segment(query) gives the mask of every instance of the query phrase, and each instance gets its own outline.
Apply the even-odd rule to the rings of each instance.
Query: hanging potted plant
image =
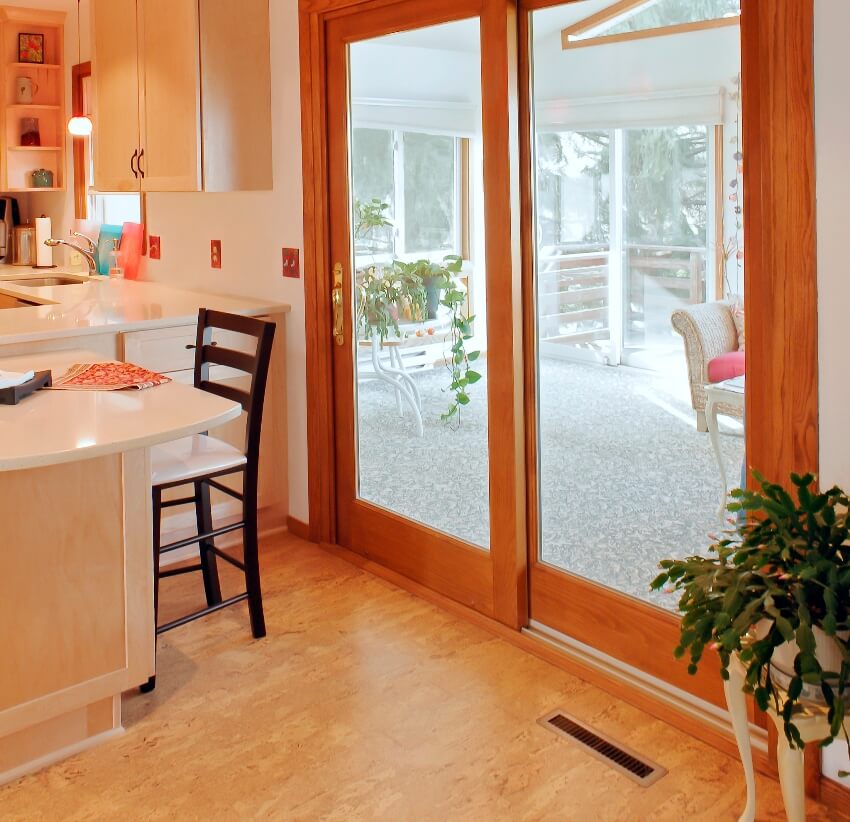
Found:
[[[695,673],[707,649],[717,650],[725,680],[732,655],[737,654],[746,672],[745,688],[763,711],[771,705],[783,719],[785,735],[793,748],[805,747],[794,718],[803,701],[816,701],[828,707],[829,733],[824,745],[842,735],[850,750],[848,697],[850,679],[850,499],[838,486],[818,493],[814,475],[791,475],[796,500],[782,487],[754,474],[759,490],[735,489],[729,511],[740,512],[744,519],[735,530],[709,547],[710,555],[661,561],[662,573],[652,582],[652,588],[680,591],[681,635],[675,655],[690,657],[689,673]]]

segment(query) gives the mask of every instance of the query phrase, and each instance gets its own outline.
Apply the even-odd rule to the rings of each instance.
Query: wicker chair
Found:
[[[672,326],[684,339],[692,403],[696,416],[697,431],[707,432],[705,411],[706,403],[706,385],[710,384],[708,373],[708,362],[722,354],[738,350],[738,336],[731,309],[733,303],[727,300],[690,306],[674,311],[671,317]],[[718,413],[740,418],[742,411],[731,406],[719,405]]]

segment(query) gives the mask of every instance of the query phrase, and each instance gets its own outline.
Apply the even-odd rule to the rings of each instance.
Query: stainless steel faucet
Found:
[[[97,245],[88,237],[77,232],[72,232],[72,236],[79,237],[87,242],[88,248],[84,248],[80,245],[63,239],[48,238],[44,242],[46,246],[55,247],[62,245],[69,247],[82,255],[87,261],[90,276],[97,273],[97,262],[93,253],[97,251]]]

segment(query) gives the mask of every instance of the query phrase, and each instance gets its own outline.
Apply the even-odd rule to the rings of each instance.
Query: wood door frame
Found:
[[[72,141],[73,171],[73,182],[75,213],[76,219],[87,219],[87,200],[88,194],[85,141],[85,137],[73,136]],[[72,117],[85,116],[83,100],[83,80],[92,76],[92,64],[90,60],[72,66]]]
[[[488,324],[501,332],[490,336],[488,361],[505,363],[505,368],[492,369],[488,381],[490,480],[492,590],[475,606],[516,630],[527,624],[525,507],[524,401],[521,375],[523,326],[521,310],[521,274],[519,232],[519,172],[516,11],[514,0],[462,0],[416,6],[423,26],[447,20],[480,17],[483,62],[488,70],[482,73],[482,115],[487,147],[484,158],[487,222],[485,244],[488,267]],[[328,205],[333,171],[326,144],[331,126],[328,115],[328,26],[342,17],[367,11],[375,11],[379,29],[382,15],[388,22],[409,0],[302,0],[300,7],[302,117],[305,236],[305,307],[308,338],[308,429],[310,533],[313,540],[332,545],[339,542],[335,436],[345,436],[334,419],[334,347],[331,342],[331,229]],[[407,564],[406,571],[413,576],[417,569]]]

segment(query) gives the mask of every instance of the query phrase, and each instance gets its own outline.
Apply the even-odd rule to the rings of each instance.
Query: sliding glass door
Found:
[[[505,311],[511,312],[511,279],[520,276],[511,259],[511,213],[499,182],[505,179],[508,109],[505,79],[483,69],[507,53],[507,10],[479,0],[436,0],[425,7],[415,1],[352,9],[328,22],[327,33],[328,133],[331,283],[335,343],[333,353],[337,538],[340,544],[486,614],[517,623],[517,579],[500,588],[493,568],[508,551],[516,553],[523,512],[519,506],[493,508],[491,498],[520,498],[516,467],[523,439],[512,418],[521,401],[518,386],[522,376],[512,368],[513,337],[505,332]],[[502,36],[484,40],[484,30],[502,27]],[[515,313],[518,336],[522,323],[518,304]]]
[[[710,313],[705,335],[716,335],[715,319],[729,335],[729,353],[738,356],[731,310],[742,276],[735,249],[740,240],[740,159],[737,146],[740,49],[736,5],[707,1],[698,20],[692,19],[693,4],[668,1],[634,4],[607,18],[599,3],[582,0],[568,3],[542,3],[523,20],[530,69],[530,158],[534,248],[529,341],[534,365],[530,388],[535,400],[532,475],[530,606],[532,624],[711,699],[721,700],[719,684],[707,675],[695,681],[660,648],[674,648],[678,631],[674,599],[648,589],[661,558],[705,551],[711,531],[719,529],[720,464],[736,485],[742,471],[743,445],[741,420],[722,418],[718,453],[699,425],[691,383],[700,341],[683,339],[679,314],[700,325],[706,307]],[[685,11],[692,26],[670,31]],[[650,24],[657,31],[649,37],[641,27]]]

